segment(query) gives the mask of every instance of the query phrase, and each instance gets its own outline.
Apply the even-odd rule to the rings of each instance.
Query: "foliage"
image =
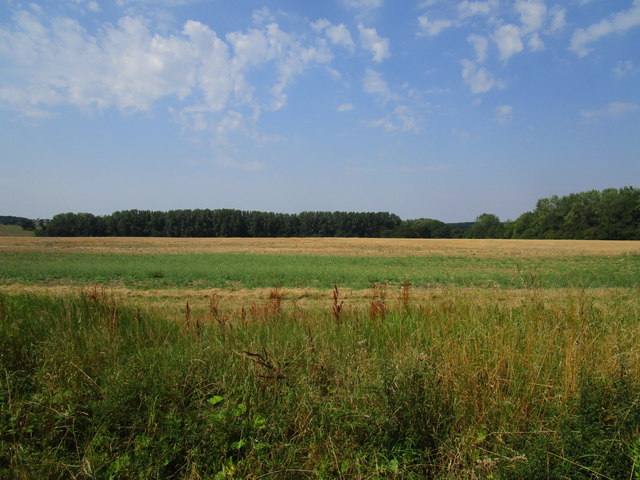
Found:
[[[618,189],[595,190],[561,197],[555,196],[539,200],[534,211],[524,213],[514,222],[512,238],[571,239],[628,240],[640,240],[640,189],[629,187]]]
[[[134,236],[140,237],[153,236],[182,237],[289,237],[293,236],[308,237],[312,236],[325,237],[343,236],[360,237],[380,237],[383,232],[395,229],[401,222],[398,216],[384,212],[371,213],[349,212],[303,212],[298,215],[226,209],[213,210],[199,209],[195,210],[172,210],[167,212],[132,210],[115,212],[110,215],[100,217],[84,213],[65,213],[54,216],[47,226],[47,234],[51,236]]]
[[[452,238],[455,229],[441,221],[430,219],[417,219],[415,220],[404,220],[399,226],[393,230],[385,232],[385,236],[400,238]]]
[[[476,219],[476,223],[464,233],[467,238],[502,238],[504,235],[504,226],[496,215],[486,213],[481,215]]]
[[[8,216],[0,216],[0,225],[19,225],[26,229],[30,229],[35,228],[35,221],[24,217]]]

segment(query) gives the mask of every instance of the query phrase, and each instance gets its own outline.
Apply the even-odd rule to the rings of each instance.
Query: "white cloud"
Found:
[[[371,69],[367,69],[363,81],[363,88],[365,92],[377,96],[385,103],[396,98],[396,97],[391,91],[380,73]]]
[[[513,55],[522,51],[524,48],[522,41],[520,28],[514,25],[509,24],[501,27],[494,33],[493,38],[494,41],[498,47],[501,60],[506,61]]]
[[[580,112],[582,117],[587,121],[594,121],[604,119],[611,119],[635,112],[640,111],[640,105],[636,104],[620,102],[613,102],[600,109],[584,110]]]
[[[640,73],[640,68],[635,66],[631,60],[627,60],[625,61],[619,61],[616,65],[613,70],[614,75],[619,79],[623,78],[627,76],[634,75]]]
[[[465,59],[461,62],[463,67],[462,78],[474,94],[484,93],[489,91],[494,88],[502,88],[503,86],[502,82],[496,80],[492,74],[484,67],[480,67],[474,62]]]
[[[352,49],[355,45],[349,31],[344,24],[340,24],[335,26],[333,25],[327,28],[326,34],[329,39],[333,44],[341,46],[347,48]]]
[[[297,45],[292,49],[288,55],[278,62],[278,81],[271,90],[274,98],[272,105],[272,109],[279,109],[286,105],[287,101],[287,96],[284,91],[293,82],[294,78],[301,74],[312,64],[324,64],[330,62],[333,58],[331,53],[325,43],[320,42],[314,46],[307,46]]]
[[[591,50],[590,45],[605,36],[615,33],[621,33],[635,27],[640,26],[640,0],[634,0],[631,8],[614,14],[589,27],[576,30],[572,36],[570,50],[577,54],[580,58],[589,54]]]
[[[355,11],[355,16],[357,20],[367,22],[373,19],[378,9],[382,7],[384,0],[341,0],[341,3],[347,8]]]
[[[389,39],[379,36],[375,28],[370,28],[364,27],[361,23],[357,25],[360,35],[360,41],[363,48],[373,54],[373,60],[379,63],[390,56]]]
[[[495,8],[500,4],[497,0],[478,1],[474,1],[464,0],[458,4],[457,7],[458,14],[460,18],[466,18],[477,15],[487,15]]]
[[[311,23],[311,27],[317,32],[321,32],[326,29],[332,25],[330,21],[325,18],[321,18],[323,19],[319,19],[316,21]]]
[[[91,11],[96,13],[101,11],[101,9],[97,1],[89,1],[87,4],[87,6]]]
[[[341,46],[350,49],[354,49],[355,44],[347,27],[342,23],[338,25],[334,25],[326,19],[323,18],[311,23],[311,27],[318,33],[324,32],[332,44]]]
[[[354,105],[350,103],[346,103],[339,106],[338,105],[337,111],[340,112],[344,112],[351,111],[355,109],[355,107]]]
[[[419,133],[418,123],[418,119],[410,108],[404,105],[398,105],[391,114],[381,119],[371,122],[369,126],[376,127],[382,127],[388,132],[408,132]]]
[[[545,20],[547,8],[543,0],[517,0],[515,6],[516,9],[520,15],[520,17],[523,27],[523,33],[528,33],[538,31],[542,26]]]
[[[216,148],[222,148],[225,136],[239,135],[260,143],[268,139],[257,132],[256,124],[264,110],[281,108],[287,103],[287,88],[307,69],[330,62],[333,57],[326,39],[299,37],[286,33],[273,23],[241,32],[231,32],[222,39],[206,25],[195,21],[186,21],[181,31],[170,34],[158,33],[151,30],[144,18],[124,16],[116,24],[102,24],[95,34],[88,33],[77,21],[66,18],[53,18],[18,10],[10,27],[0,27],[0,52],[6,74],[0,81],[0,106],[34,117],[50,115],[59,106],[72,106],[86,112],[116,109],[124,112],[149,111],[163,98],[171,105],[169,112],[184,128],[212,136]],[[256,71],[260,73],[260,82],[253,80]]]
[[[268,7],[265,6],[260,9],[254,10],[252,14],[252,21],[254,25],[262,25],[268,23],[275,22],[275,16],[271,12]]]
[[[476,60],[478,63],[482,63],[486,60],[489,43],[488,39],[486,37],[475,34],[471,34],[467,39],[474,49],[476,54]]]
[[[566,9],[565,9],[556,5],[550,10],[551,19],[551,23],[548,30],[552,33],[558,32],[564,28],[566,24]]]
[[[447,20],[442,19],[438,20],[431,20],[425,15],[418,17],[418,20],[420,29],[418,33],[419,36],[427,36],[431,37],[436,36],[445,30],[453,26],[454,22]]]
[[[530,36],[528,43],[529,48],[533,51],[539,51],[544,50],[545,46],[544,42],[543,42],[538,34],[539,33],[535,33]]]
[[[514,110],[512,106],[508,105],[501,105],[496,108],[496,121],[502,126],[510,124],[513,120],[513,116]]]

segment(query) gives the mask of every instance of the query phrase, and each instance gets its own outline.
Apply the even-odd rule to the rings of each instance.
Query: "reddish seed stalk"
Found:
[[[408,309],[409,303],[409,295],[411,284],[410,282],[404,282],[402,288],[401,299],[402,305],[405,310]]]
[[[339,291],[337,285],[334,285],[333,294],[333,316],[337,324],[341,324],[340,315],[344,304],[344,300],[339,301]]]
[[[387,307],[386,304],[386,285],[377,285],[375,282],[371,281],[372,289],[372,298],[370,306],[369,316],[371,320],[379,319],[384,320],[386,316]]]

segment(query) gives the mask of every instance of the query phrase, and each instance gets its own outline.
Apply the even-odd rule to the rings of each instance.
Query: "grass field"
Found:
[[[34,252],[0,253],[1,273],[4,282],[21,283],[90,283],[95,282],[141,288],[188,287],[237,289],[242,288],[266,288],[270,287],[331,289],[335,285],[357,289],[369,288],[371,282],[401,286],[405,281],[422,288],[449,286],[515,288],[538,286],[545,288],[588,287],[632,287],[640,284],[640,255],[573,257],[506,258],[429,256],[417,257],[383,257],[229,254],[142,254],[138,255]]]
[[[0,237],[34,237],[34,232],[25,230],[19,225],[0,225]]]
[[[297,479],[301,478],[494,479],[639,479],[640,471],[640,242],[577,242],[425,241],[341,239],[1,239],[0,247],[0,478],[62,478]]]

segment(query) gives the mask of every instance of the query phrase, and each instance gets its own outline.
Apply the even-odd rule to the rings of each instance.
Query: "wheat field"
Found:
[[[511,257],[515,258],[567,256],[613,256],[627,254],[640,254],[640,241],[538,240],[454,239],[394,239],[372,238],[161,238],[103,237],[99,238],[13,237],[0,237],[0,252],[44,252],[153,254],[162,253],[170,254],[181,253],[242,253],[265,254],[348,256],[424,256],[428,255],[486,257]]]

